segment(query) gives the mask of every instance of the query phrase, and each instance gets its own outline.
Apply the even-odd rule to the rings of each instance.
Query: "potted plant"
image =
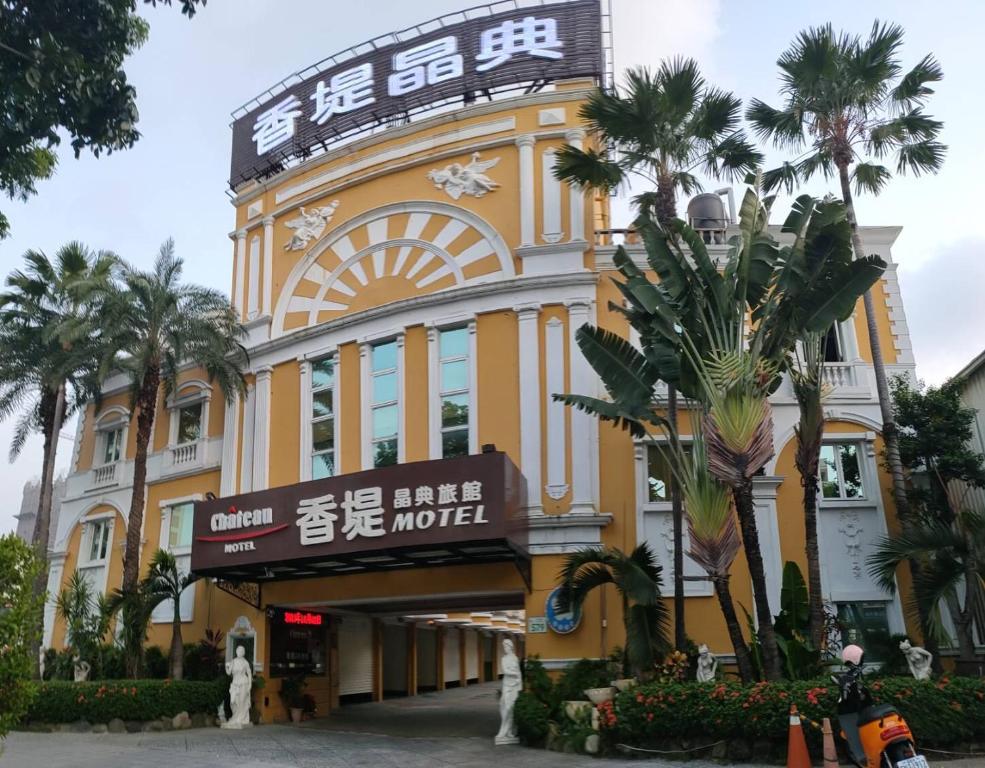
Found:
[[[281,682],[280,695],[289,712],[291,722],[296,724],[301,722],[304,711],[305,703],[304,689],[307,685],[304,674],[299,674],[286,677]]]
[[[593,705],[597,705],[613,699],[616,693],[616,689],[610,681],[612,677],[612,670],[610,664],[601,664],[593,668],[592,673],[588,678],[586,687],[583,692]]]

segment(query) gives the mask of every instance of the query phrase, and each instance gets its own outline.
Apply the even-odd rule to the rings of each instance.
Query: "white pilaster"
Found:
[[[239,409],[240,397],[239,392],[233,392],[231,399],[226,401],[225,408],[220,483],[220,496],[225,497],[236,493],[235,481],[237,472],[237,456],[239,437]]]
[[[251,382],[247,387],[247,394],[244,404],[243,427],[243,439],[242,444],[240,482],[239,493],[246,493],[253,490],[253,458],[256,416],[256,408],[255,385]]]
[[[540,362],[538,318],[540,310],[540,304],[526,304],[514,308],[518,318],[519,374],[520,436],[521,469],[527,481],[527,515],[543,515],[541,472]]]
[[[473,320],[468,323],[469,347],[469,410],[468,414],[469,436],[469,454],[475,454],[479,452],[478,435],[478,409],[477,332],[477,322]]]
[[[535,222],[534,189],[535,185],[534,166],[534,148],[535,140],[533,136],[525,135],[517,138],[516,143],[519,149],[519,179],[520,183],[519,196],[520,212],[521,246],[535,244]]]
[[[405,408],[406,396],[405,388],[406,384],[405,367],[405,335],[402,331],[396,336],[397,354],[397,390],[398,394],[397,409],[398,418],[397,451],[397,462],[403,464],[406,460],[406,440],[407,426],[405,422],[407,409]]]
[[[364,470],[373,468],[372,433],[372,399],[371,360],[372,348],[369,343],[361,343],[360,348],[360,381],[361,395],[360,399],[361,409],[361,468]]]
[[[255,432],[253,444],[253,470],[252,487],[253,491],[266,489],[269,485],[270,409],[272,367],[264,366],[258,369],[256,375],[255,406]]]
[[[312,469],[311,451],[312,427],[311,419],[312,413],[312,401],[311,384],[312,366],[308,360],[299,357],[300,400],[301,408],[299,458],[300,456],[299,480],[303,482],[311,479]],[[338,401],[334,402],[336,408]]]
[[[544,355],[546,376],[545,408],[546,412],[547,473],[545,491],[550,498],[558,500],[564,497],[568,492],[566,451],[567,447],[566,406],[554,400],[552,395],[563,393],[565,389],[564,374],[564,325],[562,320],[553,316],[546,322]]]
[[[569,240],[585,240],[584,205],[584,191],[580,185],[571,183],[569,187],[570,229]],[[581,149],[584,136],[584,131],[580,129],[573,129],[566,132],[565,137],[567,144],[576,149]]]
[[[273,233],[274,217],[268,216],[263,219],[264,232],[263,243],[263,290],[261,311],[262,315],[272,315],[272,279],[273,257]]]
[[[429,405],[428,416],[428,430],[429,434],[428,443],[429,459],[442,459],[441,425],[440,366],[440,330],[432,325],[427,328],[428,376]]]
[[[254,235],[250,241],[249,256],[249,294],[247,300],[247,320],[252,320],[257,318],[260,313],[260,239],[258,235]]]
[[[234,269],[235,273],[234,306],[238,318],[242,320],[245,308],[244,304],[245,300],[245,296],[246,244],[247,230],[241,229],[236,231],[236,251]]]
[[[598,420],[576,408],[570,408],[571,430],[572,514],[595,514],[598,509],[598,491],[599,443]],[[591,300],[586,298],[568,301],[570,365],[570,391],[574,394],[597,396],[595,374],[577,344],[576,335],[581,326],[591,321]]]
[[[542,153],[542,230],[541,237],[544,242],[551,244],[558,243],[563,237],[561,218],[561,183],[554,175],[556,156],[554,147],[549,147]]]

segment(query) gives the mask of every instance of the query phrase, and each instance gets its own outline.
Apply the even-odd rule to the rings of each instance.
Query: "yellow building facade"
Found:
[[[552,175],[558,148],[590,142],[577,113],[596,82],[570,78],[538,91],[469,104],[374,132],[235,189],[231,298],[249,334],[248,392],[226,396],[193,367],[185,369],[174,396],[159,401],[151,447],[142,538],[142,570],[158,547],[169,548],[187,570],[213,538],[224,539],[207,572],[181,599],[184,641],[197,641],[209,628],[226,632],[228,645],[247,643],[258,671],[269,677],[263,708],[266,718],[284,718],[276,693],[292,631],[314,657],[307,681],[323,712],[348,700],[495,679],[498,638],[510,635],[555,670],[579,658],[605,656],[624,642],[618,599],[600,590],[590,597],[577,626],[544,619],[565,555],[590,545],[630,549],[650,541],[664,570],[664,594],[673,592],[672,524],[665,473],[653,448],[552,400],[554,392],[602,395],[603,389],[575,343],[576,329],[590,322],[634,340],[624,317],[609,307],[622,298],[612,283],[615,245],[608,199],[559,182]],[[234,526],[264,528],[284,518],[280,535],[321,536],[301,526],[301,507],[277,510],[278,488],[321,489],[334,482],[390,487],[374,478],[406,466],[408,492],[457,463],[483,461],[501,452],[523,479],[518,508],[508,522],[523,532],[482,550],[423,539],[410,550],[381,537],[344,556],[305,557],[303,565],[262,555],[266,539],[232,541]],[[895,525],[889,479],[881,468],[880,422],[862,303],[831,339],[820,518],[824,591],[832,610],[858,610],[890,632],[906,631],[898,601],[878,590],[866,573],[865,558],[876,539]],[[82,412],[49,575],[53,595],[77,568],[100,591],[120,586],[136,430],[124,379],[110,378],[101,403]],[[757,516],[774,612],[784,561],[805,565],[802,492],[793,457],[797,406],[786,383],[774,396],[775,455],[756,485]],[[875,291],[881,340],[890,372],[913,373],[913,360],[891,252],[899,227],[864,228],[865,247],[891,264]],[[687,579],[687,634],[728,660],[730,643],[709,581]],[[749,573],[741,553],[732,571],[735,600],[752,609]],[[154,613],[149,642],[166,647],[170,641],[170,605]],[[45,644],[62,648],[66,629],[48,603]],[[237,522],[216,521],[216,503],[241,514]],[[630,242],[626,249],[645,268],[645,252]],[[700,568],[686,560],[685,576],[701,577]],[[336,542],[344,541],[340,508]],[[313,624],[327,633],[312,641]]]

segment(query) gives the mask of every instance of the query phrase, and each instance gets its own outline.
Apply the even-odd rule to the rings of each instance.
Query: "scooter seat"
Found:
[[[890,715],[898,714],[898,710],[893,706],[889,704],[880,704],[867,707],[860,712],[858,718],[858,727],[884,718]]]

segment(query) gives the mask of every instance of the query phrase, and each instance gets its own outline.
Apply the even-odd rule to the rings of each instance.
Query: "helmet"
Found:
[[[859,645],[847,645],[842,651],[842,659],[845,663],[857,666],[861,663],[864,651]]]

